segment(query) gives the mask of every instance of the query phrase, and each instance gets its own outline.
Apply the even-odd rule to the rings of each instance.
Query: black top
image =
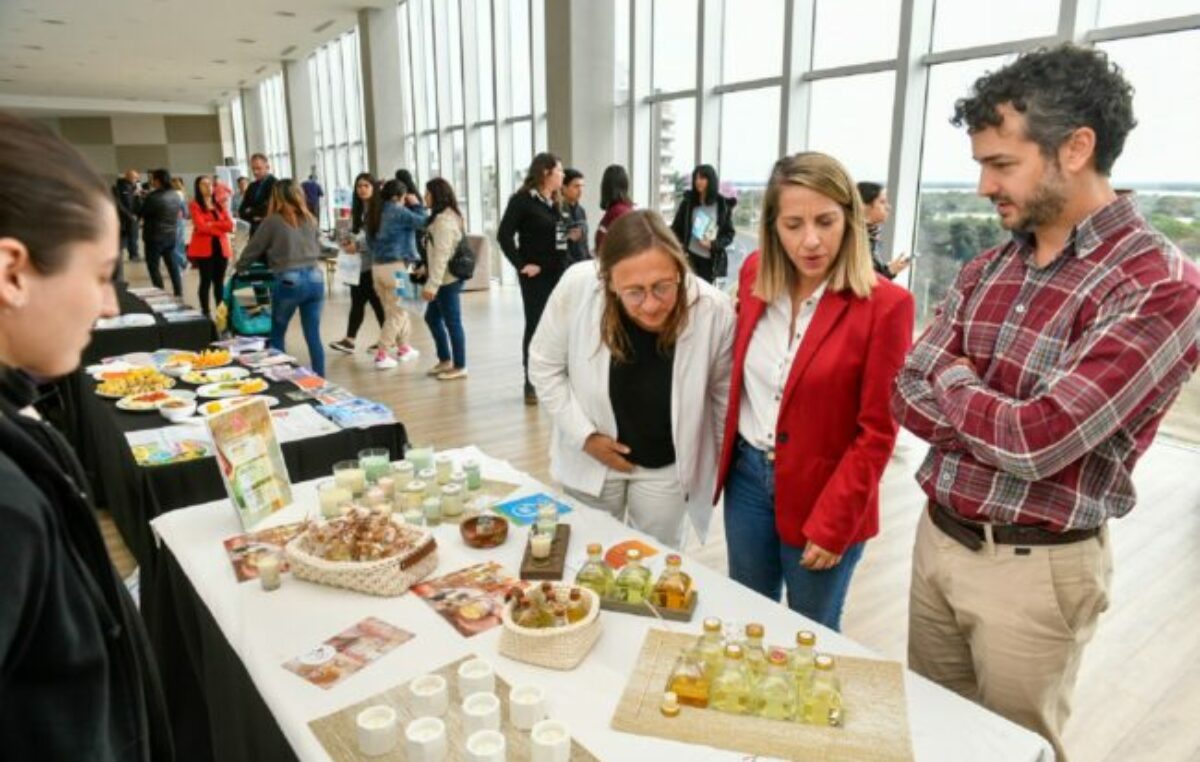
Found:
[[[615,357],[610,361],[609,394],[617,424],[618,441],[632,449],[626,460],[645,468],[661,468],[675,463],[671,407],[674,348],[661,353],[657,346],[657,335],[641,328],[622,313],[622,323],[630,341],[631,349],[629,361],[621,364]]]
[[[238,216],[251,225],[250,235],[254,233],[267,214],[272,192],[276,179],[273,175],[268,175],[261,180],[257,180],[250,183],[245,192],[238,210]]]
[[[142,203],[139,212],[143,222],[143,239],[149,245],[176,241],[178,221],[182,212],[182,200],[177,192],[172,188],[159,188],[150,193]]]
[[[510,198],[497,231],[497,239],[505,256],[518,272],[525,264],[535,264],[548,274],[560,273],[568,265],[567,240],[559,212],[555,206],[547,203],[536,191],[519,191]]]
[[[568,256],[571,264],[586,260],[591,259],[588,241],[588,225],[585,211],[581,204],[570,204],[564,203],[561,208],[562,225],[567,233],[572,229],[578,229],[582,232],[578,241],[567,240]]]
[[[893,280],[895,276],[891,271],[887,263],[882,260],[882,228],[879,224],[867,223],[868,241],[873,267],[876,273],[889,280]]]
[[[717,236],[711,243],[710,251],[714,277],[725,277],[727,273],[727,249],[733,243],[736,233],[732,218],[733,210],[737,203],[736,199],[723,196],[717,192],[713,192],[709,201],[717,206]],[[683,250],[687,252],[691,235],[693,213],[697,207],[703,206],[696,191],[690,190],[684,193],[674,216],[671,227]]]
[[[0,556],[5,562],[0,584],[0,739],[6,759],[170,760],[174,756],[157,672],[135,607],[111,565],[87,493],[81,467],[60,434],[47,425],[17,413],[33,398],[33,387],[22,375],[0,368],[0,536]]]
[[[118,211],[121,230],[126,231],[137,226],[141,199],[137,194],[137,185],[122,177],[118,178],[112,189]]]

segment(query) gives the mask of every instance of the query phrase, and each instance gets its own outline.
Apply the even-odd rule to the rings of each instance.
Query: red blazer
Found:
[[[231,245],[228,235],[234,231],[234,223],[227,207],[222,205],[218,209],[211,211],[205,209],[194,200],[189,203],[189,207],[193,230],[187,249],[187,258],[196,260],[210,258],[214,253],[212,249],[213,236],[217,236],[220,242],[221,254],[227,261],[232,255]]]
[[[798,350],[785,389],[776,429],[775,487],[777,532],[786,544],[802,548],[808,540],[835,554],[878,533],[878,487],[899,429],[889,410],[892,384],[911,345],[914,321],[914,303],[910,292],[881,278],[868,299],[859,298],[848,292],[825,291]],[[754,252],[741,267],[732,375],[717,489],[718,497],[728,475],[737,434],[746,358],[751,338],[768,304],[752,295],[761,254]]]

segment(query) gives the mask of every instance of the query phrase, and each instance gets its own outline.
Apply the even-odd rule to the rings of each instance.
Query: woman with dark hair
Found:
[[[497,238],[504,255],[518,272],[524,310],[525,324],[522,348],[525,373],[524,392],[525,404],[535,405],[538,399],[529,378],[529,345],[547,302],[568,264],[568,247],[565,227],[561,224],[558,195],[562,185],[564,174],[562,163],[553,153],[540,153],[534,157],[522,185],[510,198],[497,231]]]
[[[340,243],[345,251],[359,254],[361,261],[360,279],[358,284],[350,286],[351,303],[346,336],[330,344],[331,349],[346,353],[354,352],[357,333],[365,318],[365,308],[369,304],[382,330],[385,320],[385,313],[382,301],[375,289],[371,273],[373,262],[370,250],[366,240],[365,227],[366,210],[377,189],[377,184],[372,174],[364,172],[355,177],[351,214],[351,229],[352,237]]]
[[[719,180],[716,170],[711,165],[703,164],[693,169],[690,190],[685,192],[674,217],[672,229],[684,249],[693,270],[699,277],[711,283],[717,277],[725,277],[727,268],[727,247],[733,242],[735,231],[732,221],[732,213],[737,201],[719,194]]]
[[[393,178],[400,184],[404,193],[416,196],[420,195],[417,184],[413,175],[408,169],[403,168],[396,170]]]
[[[427,303],[425,320],[434,338],[439,362],[427,373],[445,382],[467,377],[464,330],[461,313],[461,294],[464,284],[449,271],[449,263],[456,249],[466,234],[465,225],[452,186],[443,178],[435,178],[426,183],[425,202],[431,213],[426,229],[427,277],[421,295]]]
[[[711,517],[717,456],[725,410],[735,316],[728,297],[692,275],[679,245],[657,212],[635,210],[615,223],[596,260],[570,267],[552,296],[530,349],[530,376],[554,424],[551,448],[551,472],[580,503],[605,511],[675,548],[681,546],[688,517],[703,539]]]
[[[0,733],[5,759],[173,760],[174,754],[155,661],[134,602],[111,565],[87,488],[88,478],[66,440],[33,412],[37,383],[67,375],[77,368],[96,319],[119,314],[111,278],[118,263],[118,218],[109,190],[83,157],[44,127],[0,112],[0,485],[0,557],[5,565],[0,590]]]
[[[893,280],[897,275],[909,266],[911,259],[902,253],[899,257],[885,261],[883,256],[882,245],[883,224],[888,220],[891,209],[886,190],[880,183],[864,181],[857,183],[857,188],[863,204],[869,246],[873,267],[876,273],[889,280]]]
[[[411,329],[407,311],[402,308],[396,296],[396,273],[408,269],[420,261],[417,246],[417,235],[426,223],[426,210],[412,189],[408,188],[403,181],[389,180],[373,197],[368,208],[365,226],[367,242],[373,257],[372,275],[374,287],[384,307],[385,318],[376,350],[375,365],[380,370],[395,368],[399,362],[416,360],[420,353],[409,344]]]
[[[208,175],[199,175],[194,182],[194,194],[190,206],[190,215],[193,225],[192,236],[187,248],[187,256],[193,267],[198,270],[200,278],[198,293],[199,304],[203,313],[209,316],[209,294],[210,290],[217,306],[222,305],[224,280],[227,262],[232,255],[232,247],[228,235],[234,231],[234,223],[230,212],[215,198],[212,180]]]
[[[597,254],[611,226],[622,216],[636,208],[630,197],[630,183],[627,171],[623,166],[615,164],[607,167],[602,176],[600,192],[600,208],[605,212],[597,228],[595,239],[595,247]]]
[[[320,317],[324,299],[324,279],[319,263],[320,252],[317,221],[309,211],[302,189],[290,178],[273,183],[267,214],[243,250],[237,263],[238,272],[244,271],[253,263],[265,258],[276,279],[271,292],[272,308],[271,347],[283,351],[288,324],[298,309],[312,369],[320,376],[325,376],[325,357],[320,335]]]

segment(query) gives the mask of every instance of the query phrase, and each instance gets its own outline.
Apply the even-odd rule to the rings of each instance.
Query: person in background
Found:
[[[634,211],[613,225],[597,259],[570,267],[552,295],[530,348],[530,375],[540,399],[554,422],[551,449],[551,471],[572,497],[587,506],[607,512],[675,549],[681,546],[689,516],[701,539],[705,536],[712,513],[716,461],[725,414],[735,314],[728,297],[691,274],[681,247],[656,211]]]
[[[703,164],[694,169],[689,190],[685,192],[675,213],[672,229],[686,252],[693,271],[710,284],[716,277],[725,277],[727,268],[727,247],[734,241],[735,231],[732,220],[732,214],[737,200],[720,195],[718,174],[711,165]]]
[[[375,367],[380,370],[395,368],[398,360],[407,362],[419,358],[419,351],[410,345],[411,327],[407,311],[400,305],[396,292],[396,275],[398,271],[409,268],[420,261],[416,242],[418,233],[425,225],[427,213],[420,200],[399,181],[389,179],[380,191],[372,196],[365,225],[367,241],[373,259],[372,276],[375,289],[384,307],[385,319],[376,350]]]
[[[401,184],[402,191],[406,194],[420,195],[419,188],[413,175],[408,169],[400,168],[394,174],[394,179]]]
[[[364,320],[366,307],[369,303],[381,329],[385,323],[385,311],[379,295],[375,289],[372,274],[373,263],[364,228],[366,211],[377,189],[377,182],[371,174],[363,172],[356,176],[354,186],[355,192],[351,208],[351,238],[341,243],[343,249],[350,253],[358,253],[361,261],[360,279],[358,284],[350,286],[351,303],[346,336],[330,344],[331,349],[348,354],[353,353],[357,334]],[[371,350],[377,349],[377,344]]]
[[[194,182],[194,194],[190,206],[190,217],[192,221],[192,235],[187,250],[187,256],[199,273],[198,303],[204,315],[210,315],[209,298],[210,291],[217,307],[223,303],[224,278],[227,262],[233,256],[229,235],[234,231],[234,223],[229,211],[216,197],[212,179],[205,175],[199,175]]]
[[[605,212],[597,228],[595,236],[595,248],[598,255],[608,231],[617,219],[634,209],[635,205],[631,199],[628,173],[623,166],[614,164],[607,167],[602,175],[600,193],[600,208]]]
[[[908,662],[912,670],[1048,738],[1059,760],[1067,759],[1062,734],[1084,649],[1109,603],[1112,563],[1108,523],[1135,508],[1132,469],[1149,448],[1161,421],[1200,361],[1200,268],[1146,222],[1134,198],[1116,194],[1108,177],[1134,125],[1133,88],[1102,50],[1065,45],[1030,52],[976,80],[969,95],[955,102],[953,124],[966,127],[980,172],[977,192],[991,201],[1012,239],[968,261],[909,355],[896,383],[891,408],[902,425],[932,445],[916,476],[929,501],[916,531],[909,602]],[[1181,559],[1153,559],[1151,576]]]
[[[590,259],[591,254],[588,248],[588,227],[585,210],[582,206],[581,200],[585,185],[584,175],[578,170],[569,168],[564,171],[564,179],[561,193],[562,201],[560,212],[567,237],[568,265]]]
[[[233,209],[231,202],[233,195],[233,189],[223,181],[220,174],[212,174],[211,179],[213,190],[213,196],[217,203],[227,210]]]
[[[879,530],[879,485],[899,430],[889,411],[890,389],[912,340],[915,303],[907,290],[876,277],[871,265],[861,201],[851,178],[840,162],[824,153],[808,152],[781,158],[773,169],[764,195],[759,238],[763,246],[748,258],[739,273],[738,322],[719,483],[723,487],[730,578],[776,601],[786,583],[788,607],[837,631],[847,591],[865,542]]]
[[[253,236],[259,225],[266,216],[273,197],[271,191],[277,179],[270,173],[270,163],[263,153],[256,153],[251,156],[250,163],[251,172],[255,179],[246,188],[238,208],[238,217],[250,225],[249,235]]]
[[[128,251],[130,261],[136,261],[140,258],[139,251],[139,214],[142,197],[139,186],[140,175],[136,170],[130,169],[117,179],[112,190],[120,220],[120,243]]]
[[[465,336],[461,311],[461,294],[464,284],[449,271],[449,264],[459,243],[466,235],[465,225],[452,186],[443,178],[435,178],[426,183],[425,204],[430,211],[430,217],[426,229],[427,277],[422,289],[422,297],[427,303],[425,318],[435,342],[439,362],[427,372],[443,382],[467,377]]]
[[[285,352],[285,335],[292,318],[298,309],[312,369],[319,376],[325,377],[325,358],[320,333],[320,320],[324,297],[324,278],[319,264],[320,252],[316,219],[308,212],[302,191],[292,180],[284,179],[272,184],[271,197],[266,216],[241,253],[237,263],[237,270],[244,273],[252,263],[265,259],[275,278],[271,293],[272,319],[270,347]]]
[[[110,277],[120,257],[118,216],[109,190],[83,157],[43,126],[0,113],[0,336],[0,556],[5,566],[0,586],[0,742],[5,760],[173,760],[174,750],[156,664],[136,606],[109,559],[91,498],[82,488],[89,481],[67,440],[36,416],[37,382],[63,377],[77,369],[97,318],[117,316],[119,309]]]
[[[316,167],[314,166],[306,180],[302,183],[302,187],[305,197],[306,204],[309,211],[318,222],[318,227],[321,219],[321,198],[324,197],[325,193],[316,176]]]
[[[883,226],[890,214],[891,209],[886,190],[879,182],[857,182],[857,188],[864,206],[869,245],[874,270],[885,279],[892,280],[910,265],[911,261],[904,253],[894,259],[884,259],[883,244]]]
[[[518,272],[525,318],[525,327],[522,344],[524,375],[524,400],[527,405],[537,405],[536,392],[529,378],[529,346],[547,302],[568,264],[566,232],[559,215],[558,200],[564,177],[561,161],[552,153],[540,153],[534,157],[521,186],[509,199],[497,232],[497,239],[506,258]]]
[[[161,260],[166,266],[175,296],[182,296],[181,274],[175,252],[182,203],[178,193],[172,188],[170,172],[165,169],[154,169],[150,175],[151,192],[142,202],[139,212],[142,222],[143,241],[146,253],[146,264],[152,284],[157,288],[163,288],[163,282],[159,266]]]
[[[176,243],[174,254],[177,264],[181,272],[186,270],[188,262],[186,253],[188,241],[187,237],[186,222],[190,217],[189,203],[184,184],[182,179],[176,176],[171,179],[171,186],[180,198],[180,215],[177,221],[176,230]]]
[[[249,186],[250,182],[246,176],[242,175],[237,178],[235,183],[234,194],[232,201],[231,209],[236,209],[240,208],[241,203]]]

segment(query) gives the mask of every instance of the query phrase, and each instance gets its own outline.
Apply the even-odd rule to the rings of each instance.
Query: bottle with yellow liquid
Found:
[[[715,617],[705,618],[703,625],[703,634],[696,643],[696,650],[704,665],[705,676],[711,682],[721,670],[723,665],[725,644],[721,620]]]
[[[679,703],[701,708],[707,707],[709,703],[710,684],[705,672],[705,664],[697,649],[685,649],[678,658],[670,676],[667,690],[675,693]]]
[[[588,560],[578,572],[575,579],[576,584],[590,589],[602,598],[611,596],[614,581],[614,572],[602,558],[602,546],[597,543],[587,545]]]
[[[763,645],[765,631],[762,625],[757,623],[748,623],[744,629],[744,637],[742,645],[745,668],[753,683],[761,680],[766,671],[767,663],[767,655]]]
[[[689,575],[681,571],[681,557],[677,554],[669,554],[666,558],[666,566],[657,581],[653,589],[652,602],[655,606],[665,608],[682,610],[687,608],[692,588],[692,581]]]
[[[817,725],[840,726],[843,720],[840,684],[835,671],[835,663],[833,657],[820,653],[814,660],[813,681],[809,692],[804,701],[803,708],[803,720],[807,723]]]
[[[720,711],[735,714],[748,714],[751,710],[751,681],[744,667],[742,647],[736,644],[726,645],[723,667],[710,685],[709,706]]]
[[[522,599],[519,603],[514,616],[514,621],[518,626],[527,628],[538,629],[544,626],[538,610],[529,599]]]
[[[812,682],[813,664],[815,653],[816,637],[814,633],[802,629],[796,633],[796,648],[791,652],[789,666],[796,688],[799,702],[803,702],[809,691]]]
[[[771,650],[767,660],[767,671],[754,690],[753,701],[754,712],[763,718],[792,721],[796,718],[797,703],[793,681],[788,669],[788,655],[784,650],[775,648]]]
[[[589,599],[584,598],[581,589],[577,587],[571,590],[567,605],[567,618],[569,623],[575,623],[584,619],[587,615],[589,611]]]
[[[629,549],[626,554],[627,562],[616,578],[613,597],[617,600],[633,604],[640,604],[648,601],[652,588],[652,577],[650,571],[641,564],[641,552],[636,549]]]

